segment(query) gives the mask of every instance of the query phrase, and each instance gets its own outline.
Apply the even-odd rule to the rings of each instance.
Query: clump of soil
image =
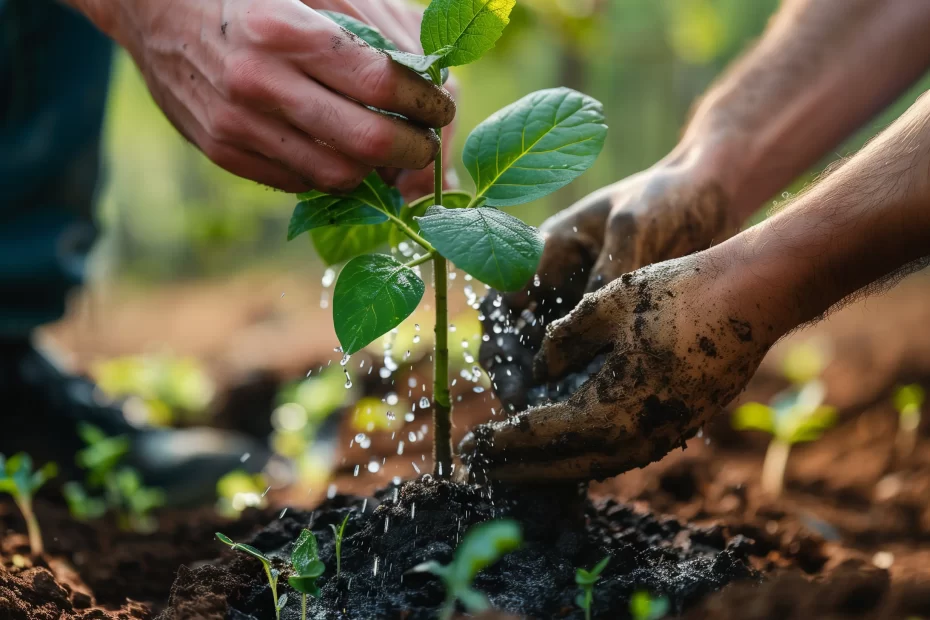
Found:
[[[309,527],[317,537],[327,571],[321,579],[322,597],[311,602],[312,617],[339,618],[433,618],[445,599],[441,581],[430,575],[405,573],[427,559],[448,563],[464,533],[473,525],[493,518],[515,518],[522,524],[525,545],[476,577],[476,585],[498,610],[532,618],[584,617],[573,601],[578,591],[574,579],[576,568],[590,568],[608,554],[612,557],[596,589],[594,614],[614,618],[628,617],[629,597],[640,589],[668,597],[673,610],[680,611],[732,581],[757,578],[748,563],[755,550],[753,542],[741,536],[729,536],[721,527],[693,527],[675,520],[638,512],[612,500],[590,503],[579,486],[515,491],[502,488],[486,489],[424,477],[396,487],[388,487],[369,500],[339,496],[312,512],[290,511],[248,541],[274,559],[285,583],[289,553],[302,528]],[[274,618],[272,599],[260,564],[248,556],[232,554],[220,565],[181,571],[163,618]],[[334,538],[329,524],[338,524],[347,512],[351,513],[342,551],[342,574],[335,576]],[[299,603],[291,601],[281,618],[299,618]],[[218,597],[225,597],[225,605],[218,605]]]

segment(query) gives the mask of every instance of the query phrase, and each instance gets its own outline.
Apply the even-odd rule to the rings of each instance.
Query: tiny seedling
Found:
[[[272,560],[266,556],[253,546],[241,543],[237,543],[222,533],[216,532],[215,535],[218,540],[230,547],[234,550],[241,551],[259,560],[262,564],[268,580],[275,607],[275,617],[280,620],[280,613],[287,601],[287,595],[283,594],[279,597],[277,593],[277,587],[280,574],[278,570],[272,567]]]
[[[333,294],[334,328],[346,358],[397,326],[415,311],[426,290],[417,267],[432,262],[435,297],[434,375],[433,379],[434,475],[447,479],[452,474],[451,414],[449,377],[448,260],[472,277],[503,292],[521,290],[534,276],[545,244],[538,230],[499,209],[523,204],[544,197],[572,182],[593,164],[604,146],[607,130],[602,104],[590,97],[565,87],[535,92],[494,114],[475,128],[465,142],[463,162],[474,182],[474,192],[443,191],[442,147],[436,151],[434,193],[405,205],[402,195],[373,172],[357,189],[345,195],[329,195],[316,191],[300,194],[288,230],[289,241],[308,232],[317,252],[328,266],[346,263],[338,277]],[[493,47],[507,26],[516,0],[432,0],[423,15],[420,38],[424,55],[401,52],[378,31],[346,15],[324,12],[333,20],[397,62],[439,86],[444,83],[450,67],[474,63]],[[382,246],[392,247],[392,254],[371,254]],[[435,128],[438,143],[442,142],[442,128]]]
[[[351,513],[347,513],[338,528],[333,524],[330,525],[335,537],[335,550],[337,566],[337,570],[336,575],[339,576],[341,572],[341,552],[345,529]]]
[[[734,411],[731,425],[738,430],[760,430],[772,436],[764,459],[761,484],[764,491],[774,497],[779,496],[783,490],[785,469],[791,448],[796,443],[815,441],[820,438],[825,430],[835,425],[837,416],[835,407],[824,405],[825,388],[820,381],[811,381],[799,390],[788,390],[775,396],[770,405],[752,402],[744,404]]]
[[[630,612],[633,620],[658,620],[664,617],[669,611],[669,602],[667,598],[663,597],[656,598],[646,591],[639,591],[634,593],[630,600]]]
[[[0,454],[0,493],[6,493],[10,494],[23,516],[26,523],[29,541],[33,555],[41,555],[44,550],[40,527],[33,510],[33,496],[47,481],[57,475],[57,465],[49,462],[39,469],[34,471],[31,457],[25,453],[19,453],[7,459],[4,455]]]
[[[922,386],[914,384],[897,387],[894,393],[894,404],[899,413],[899,424],[896,442],[898,455],[902,457],[910,455],[916,446],[917,434],[921,419],[921,411],[925,398],[925,392]]]
[[[610,559],[610,556],[606,556],[593,568],[589,571],[582,568],[577,569],[575,579],[582,591],[576,598],[576,603],[580,608],[584,610],[586,620],[591,620],[591,608],[593,603],[594,585],[600,579],[600,575],[606,567]]]
[[[307,596],[310,595],[316,598],[320,598],[320,589],[316,582],[325,570],[325,566],[318,556],[318,546],[316,538],[309,529],[304,529],[300,535],[291,556],[292,566],[296,574],[288,578],[288,584],[302,595],[301,610],[301,620],[306,620],[307,608]]]
[[[484,594],[472,588],[473,581],[478,572],[495,563],[504,555],[522,546],[522,532],[518,523],[511,520],[498,520],[484,523],[471,527],[456,550],[452,563],[444,566],[435,561],[425,562],[411,569],[409,573],[432,573],[442,580],[446,589],[446,599],[440,614],[441,620],[450,620],[455,612],[456,601],[460,602],[470,614],[477,614],[490,610],[490,603]]]

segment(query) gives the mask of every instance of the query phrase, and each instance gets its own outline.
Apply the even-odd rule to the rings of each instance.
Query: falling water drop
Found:
[[[421,409],[429,408],[430,404],[430,403],[429,399],[425,397],[421,397],[419,401],[419,405]]]

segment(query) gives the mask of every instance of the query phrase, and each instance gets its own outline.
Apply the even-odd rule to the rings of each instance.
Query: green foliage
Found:
[[[426,55],[442,54],[441,66],[448,67],[469,64],[479,59],[494,46],[509,22],[510,13],[517,0],[433,0],[425,11],[421,27],[421,43]]]
[[[342,543],[344,538],[345,530],[347,524],[351,513],[347,513],[338,528],[332,524],[330,526],[333,532],[335,540],[335,548],[337,567],[336,575],[339,576],[341,572],[341,557]]]
[[[471,587],[477,573],[495,563],[504,555],[519,548],[522,544],[522,532],[518,523],[512,520],[497,520],[479,524],[469,529],[456,551],[452,562],[446,566],[434,561],[425,562],[408,571],[412,573],[432,573],[442,580],[446,589],[446,601],[441,618],[451,618],[455,610],[455,602],[460,601],[469,613],[480,613],[489,609],[490,605],[485,595]]]
[[[643,591],[635,592],[630,601],[630,612],[633,620],[658,620],[664,617],[669,611],[669,601],[664,597],[655,598],[647,592]]]
[[[753,402],[742,405],[733,412],[732,427],[738,430],[757,430],[773,435],[776,439],[789,445],[817,440],[828,429],[835,425],[837,420],[837,412],[835,407],[822,404],[822,387],[818,384],[810,384],[803,389],[782,394],[769,405]]]
[[[308,595],[318,598],[320,594],[320,589],[316,582],[318,578],[325,572],[325,566],[318,556],[318,545],[315,537],[309,529],[304,529],[300,535],[291,556],[292,567],[296,574],[287,579],[290,585],[304,596]]]
[[[410,203],[402,208],[399,216],[401,221],[415,233],[420,233],[420,228],[417,219],[425,214],[428,209],[434,205],[434,196],[431,194]],[[443,192],[443,206],[448,209],[466,209],[471,203],[474,197],[468,192],[457,190]],[[396,247],[402,242],[410,242],[409,236],[402,230],[396,226],[391,228],[389,236],[389,243],[392,247]]]
[[[350,259],[375,250],[387,244],[391,228],[391,223],[385,223],[378,225],[364,225],[330,226],[314,229],[310,231],[313,246],[326,265],[331,266],[339,264]]]
[[[417,308],[426,286],[413,270],[387,255],[374,254],[355,258],[345,266],[337,282],[333,297],[333,305],[336,333],[346,354],[353,354],[399,324]]]
[[[342,225],[347,226],[358,225],[379,224],[388,220],[386,215],[358,200],[320,194],[301,201],[295,209],[288,230],[288,241],[292,240],[301,234],[317,228],[328,226]]]
[[[33,495],[50,479],[56,476],[58,472],[57,464],[50,462],[35,471],[31,456],[21,451],[8,459],[0,453],[0,493],[7,493],[11,496],[22,514],[26,523],[31,550],[34,555],[41,555],[44,549],[39,525],[32,508]]]
[[[86,488],[75,482],[68,483],[63,490],[72,516],[80,520],[99,518],[107,509],[114,512],[121,527],[141,532],[152,532],[157,524],[150,513],[165,503],[166,497],[161,489],[144,486],[137,470],[120,464],[129,451],[129,439],[124,436],[107,436],[100,428],[82,422],[78,427],[79,434],[87,446],[76,454],[76,463],[86,471]],[[92,496],[86,489],[101,491],[103,496]]]
[[[576,603],[580,608],[584,610],[586,620],[590,620],[591,616],[591,608],[593,601],[593,596],[594,586],[599,579],[601,574],[609,562],[611,556],[606,556],[594,567],[589,571],[582,568],[577,569],[575,580],[580,587],[582,591],[576,598]]]
[[[794,344],[787,350],[782,363],[782,373],[787,379],[797,386],[803,386],[815,380],[820,376],[827,365],[829,358],[825,346],[814,339]]]
[[[397,50],[396,46],[383,35],[378,29],[345,14],[327,10],[318,10],[317,12],[324,15],[345,29],[354,34],[373,47],[377,49],[386,50]]]
[[[287,602],[287,598],[286,594],[278,596],[277,591],[278,580],[280,575],[279,571],[272,566],[272,561],[260,551],[253,546],[241,543],[237,543],[224,534],[217,532],[214,534],[219,541],[229,546],[233,551],[240,551],[245,553],[260,561],[266,574],[269,584],[274,604],[276,618],[279,619],[281,610]]]
[[[514,206],[541,198],[567,185],[593,165],[603,147],[607,134],[603,106],[592,98],[567,88],[554,88],[533,93],[496,113],[473,130],[466,142],[463,156],[465,165],[475,183],[477,196],[486,198],[488,205],[498,207]]]
[[[267,504],[263,495],[267,485],[265,478],[262,474],[253,474],[241,469],[237,469],[226,474],[219,479],[216,484],[217,502],[216,511],[221,515],[233,519],[238,517],[244,509],[251,507],[263,507]]]
[[[493,208],[479,208],[451,210],[435,206],[429,209],[424,216],[417,219],[423,237],[429,241],[435,249],[465,272],[501,291],[515,291],[521,289],[532,277],[539,263],[545,243],[538,231],[513,216]]]

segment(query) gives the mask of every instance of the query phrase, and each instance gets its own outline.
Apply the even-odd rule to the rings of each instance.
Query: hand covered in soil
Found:
[[[535,361],[534,374],[539,383],[551,382],[588,365],[596,354],[607,354],[603,366],[567,400],[535,408],[507,420],[479,427],[464,440],[460,451],[472,474],[508,480],[573,480],[602,479],[655,461],[696,433],[705,422],[741,392],[773,342],[768,327],[764,327],[753,304],[735,297],[716,260],[704,252],[639,269],[584,297],[574,311],[548,326],[542,348]]]
[[[334,193],[354,189],[373,168],[423,169],[433,161],[439,144],[431,128],[450,124],[456,109],[451,96],[350,34],[315,9],[339,11],[374,24],[404,47],[416,47],[415,14],[384,2],[338,0],[67,0],[85,12],[103,30],[128,49],[141,69],[153,97],[176,128],[217,164],[235,174],[293,193],[313,189]],[[374,112],[369,106],[402,115],[410,121]]]
[[[650,169],[598,191],[546,221],[541,228],[546,244],[536,280],[520,292],[501,296],[492,291],[483,304],[484,327],[491,339],[481,347],[480,362],[494,379],[499,397],[511,411],[522,411],[527,405],[527,391],[531,386],[532,357],[540,346],[545,326],[569,312],[579,301],[584,293],[594,291],[624,274],[649,264],[682,256],[703,249],[730,236],[739,227],[717,164],[714,159],[672,155]]]

